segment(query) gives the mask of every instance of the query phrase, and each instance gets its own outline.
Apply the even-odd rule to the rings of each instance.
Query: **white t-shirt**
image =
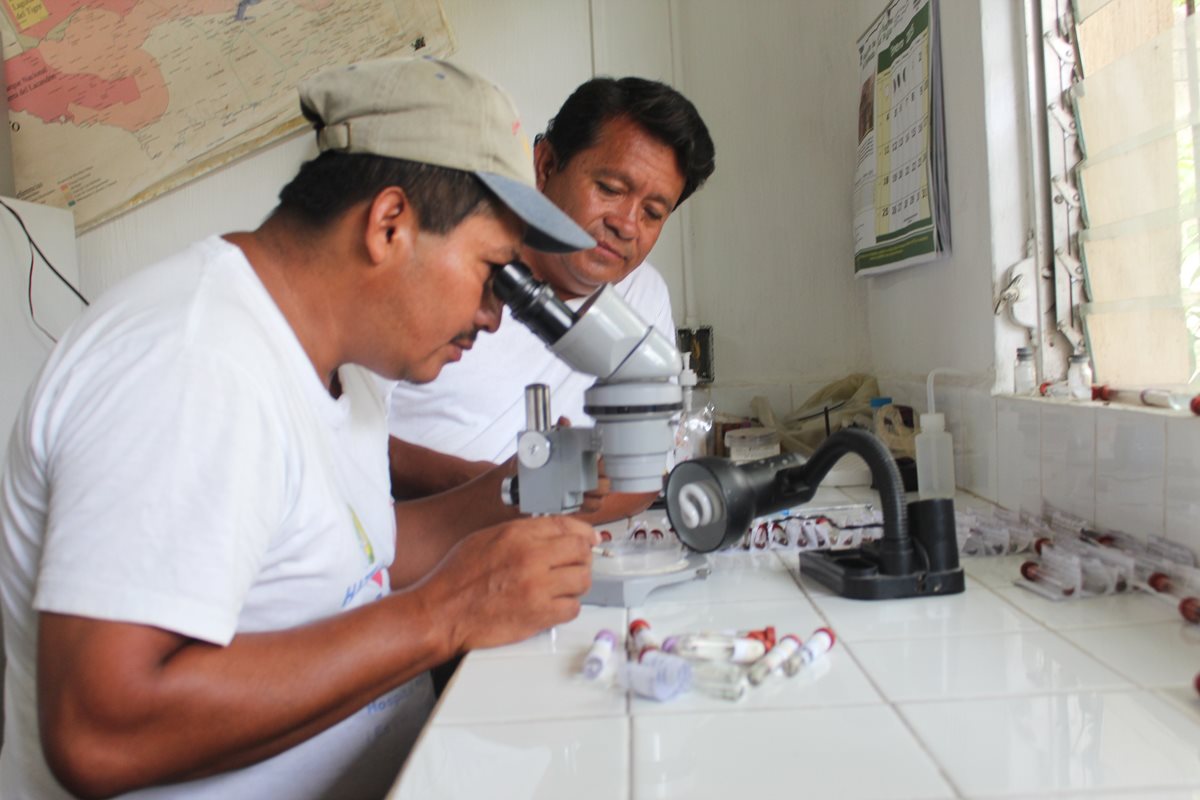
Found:
[[[389,428],[392,435],[402,440],[470,460],[504,461],[514,453],[517,433],[525,427],[524,389],[527,384],[542,383],[550,387],[551,421],[566,415],[575,426],[591,426],[594,420],[583,412],[584,394],[597,378],[571,369],[522,323],[513,319],[506,305],[499,330],[493,334],[482,334],[457,364],[449,364],[434,382],[419,385],[400,382],[392,392]],[[676,338],[666,283],[656,269],[646,262],[613,287],[646,322],[654,325],[673,343]],[[567,302],[575,311],[585,300],[581,298]]]
[[[6,723],[0,761],[0,797],[67,798],[49,772],[39,742],[36,697],[37,613],[47,611],[155,626],[223,646],[240,633],[286,629],[384,597],[395,545],[386,448],[386,403],[392,384],[359,367],[341,368],[342,396],[331,398],[289,325],[238,248],[214,236],[138,274],[101,297],[65,335],[27,396],[13,433],[0,494],[0,572],[8,669],[5,684]],[[383,796],[433,705],[432,684],[424,674],[293,749],[256,765],[207,779],[134,793],[137,798],[343,798]]]

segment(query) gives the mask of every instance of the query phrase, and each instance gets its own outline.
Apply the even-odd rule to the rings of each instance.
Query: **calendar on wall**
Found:
[[[893,0],[859,39],[860,79],[857,162],[854,196],[855,275],[867,276],[934,260],[950,251],[950,233],[937,0]]]

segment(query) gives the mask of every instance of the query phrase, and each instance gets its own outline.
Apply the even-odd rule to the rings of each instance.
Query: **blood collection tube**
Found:
[[[789,634],[782,637],[771,650],[749,667],[747,677],[750,683],[756,686],[760,684],[773,672],[782,665],[802,647],[801,642],[793,635]]]
[[[1183,618],[1190,623],[1196,624],[1200,624],[1200,600],[1194,597],[1184,597],[1179,604],[1178,609]]]
[[[1036,561],[1027,561],[1022,564],[1020,569],[1021,575],[1029,581],[1042,584],[1061,592],[1062,596],[1071,596],[1075,591],[1075,587],[1067,585],[1061,582],[1051,573],[1044,570]]]
[[[1200,599],[1192,596],[1184,596],[1179,592],[1179,588],[1169,576],[1161,572],[1155,572],[1148,577],[1147,582],[1153,590],[1165,599],[1170,596],[1173,605],[1175,597],[1179,599],[1177,610],[1186,621],[1193,624],[1200,624]]]
[[[668,700],[690,688],[692,684],[692,665],[685,659],[654,649],[650,649],[643,652],[642,658],[638,661],[623,662],[618,671],[618,682],[625,688],[640,696],[659,701]]]
[[[774,646],[776,642],[776,631],[774,626],[767,626],[762,629],[743,631],[739,632],[738,635],[761,640],[764,644],[767,651]]]
[[[636,659],[640,660],[647,651],[662,649],[662,642],[651,630],[649,623],[645,620],[639,618],[630,623],[629,632],[630,636],[629,640],[630,654]]]
[[[767,523],[760,523],[755,529],[752,544],[755,549],[766,549],[769,545],[771,540]]]
[[[615,647],[616,639],[615,633],[611,630],[603,629],[597,633],[584,662],[583,669],[583,676],[589,679],[595,679],[603,673],[612,656]]]
[[[669,651],[677,655],[696,660],[716,660],[744,664],[752,663],[763,657],[768,650],[762,639],[745,636],[714,633],[693,633],[671,637]]]
[[[790,676],[794,675],[804,667],[811,664],[830,650],[833,646],[836,640],[834,632],[825,626],[816,630],[803,644],[796,652],[792,653],[784,663],[785,673]]]

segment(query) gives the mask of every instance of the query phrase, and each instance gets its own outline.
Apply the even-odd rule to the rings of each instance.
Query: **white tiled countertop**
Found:
[[[822,798],[1200,798],[1200,699],[1191,684],[1200,668],[1200,626],[1187,626],[1167,604],[1140,594],[1051,602],[1012,584],[1023,556],[963,559],[968,585],[960,595],[886,601],[844,600],[798,571],[795,552],[713,554],[709,579],[660,588],[634,609],[585,606],[578,619],[516,645],[471,653],[465,658],[389,796],[404,800],[440,798],[555,798],[622,800],[795,796]],[[590,682],[579,676],[582,659],[598,629],[622,631],[639,616],[661,633],[772,626],[805,638],[817,627],[829,626],[838,634],[837,646],[812,669],[792,678],[774,676],[736,703],[691,692],[664,703],[630,696],[610,683]],[[867,499],[850,492],[843,502]]]

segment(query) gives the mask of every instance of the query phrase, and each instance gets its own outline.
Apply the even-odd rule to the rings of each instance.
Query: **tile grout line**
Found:
[[[843,649],[856,666],[873,689],[900,722],[905,729],[935,767],[939,775],[958,799],[965,798],[965,795],[943,764],[933,753],[926,742],[916,733],[909,721],[895,704],[882,689],[871,674],[863,665],[847,643],[843,642]],[[809,592],[800,579],[799,557],[797,557],[797,571],[793,576],[797,586],[823,622],[833,630],[832,623],[824,611],[812,598]]]

